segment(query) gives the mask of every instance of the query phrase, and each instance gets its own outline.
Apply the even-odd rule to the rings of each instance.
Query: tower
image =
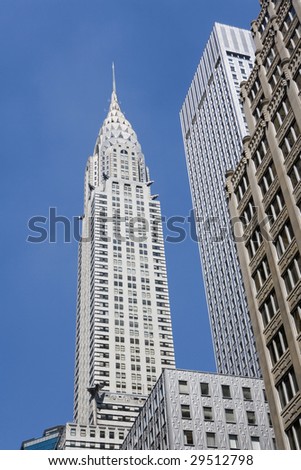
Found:
[[[247,304],[243,282],[235,244],[232,237],[230,219],[224,191],[224,174],[240,160],[242,147],[241,141],[246,132],[245,120],[239,98],[240,90],[239,85],[242,80],[247,78],[253,66],[254,46],[250,32],[240,29],[216,23],[207,44],[181,110],[180,115],[191,192],[195,214],[195,220],[214,347],[218,372],[225,374],[242,375],[252,377],[261,376]]]
[[[118,102],[113,68],[113,89],[109,111],[98,134],[93,154],[88,160],[85,172],[84,195],[84,214],[82,218],[82,239],[79,245],[77,312],[76,331],[76,354],[74,402],[74,420],[77,425],[99,426],[102,447],[117,449],[124,439],[123,429],[127,431],[164,367],[174,368],[174,356],[160,206],[157,196],[150,193],[152,184],[137,137],[131,125],[122,112]]]
[[[261,2],[262,7],[258,19],[251,24],[256,43],[256,57],[254,70],[248,80],[242,84],[242,94],[250,134],[244,139],[243,157],[233,171],[228,173],[227,189],[231,214],[236,221],[235,227],[241,267],[244,278],[250,313],[258,348],[259,356],[277,442],[278,449],[301,449],[301,362],[300,351],[301,329],[301,221],[300,213],[301,201],[301,109],[300,98],[301,82],[300,75],[301,53],[301,0],[287,1],[269,1]]]

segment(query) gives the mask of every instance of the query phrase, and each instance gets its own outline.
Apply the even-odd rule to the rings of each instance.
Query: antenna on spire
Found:
[[[115,71],[115,66],[113,61],[112,63],[112,69],[113,85],[113,92],[117,93],[116,92],[116,86]]]

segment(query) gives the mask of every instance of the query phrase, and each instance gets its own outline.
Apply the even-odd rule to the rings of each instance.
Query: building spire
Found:
[[[112,83],[113,81],[112,89],[111,102],[110,106],[110,110],[120,110],[117,97],[116,90],[116,85],[115,70],[115,66],[113,61],[112,63]]]
[[[115,71],[115,66],[113,61],[112,64],[112,71],[113,87],[113,91],[116,95],[116,86]]]

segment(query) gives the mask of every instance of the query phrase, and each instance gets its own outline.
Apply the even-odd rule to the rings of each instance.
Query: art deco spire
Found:
[[[137,136],[130,123],[126,118],[120,108],[117,97],[116,88],[115,67],[113,62],[112,67],[112,78],[113,82],[110,106],[108,114],[101,127],[99,133],[96,144],[95,151],[97,150],[97,144],[103,148],[106,148],[112,145],[115,145],[117,140],[119,144],[127,142],[135,147],[137,152],[141,153],[141,147],[138,141]]]

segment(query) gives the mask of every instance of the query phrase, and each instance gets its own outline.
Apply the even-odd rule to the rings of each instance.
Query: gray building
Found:
[[[171,370],[165,369],[161,375],[124,442],[122,449],[168,449],[172,450],[195,449],[228,449],[239,450],[262,449],[269,450],[274,449],[274,433],[272,427],[262,379],[241,377],[209,373],[181,370]]]
[[[285,1],[264,1],[258,18],[251,26],[256,44],[256,57],[254,69],[249,79],[242,84],[242,93],[250,135],[244,139],[244,154],[234,171],[228,172],[227,189],[231,214],[236,220],[235,229],[239,242],[237,243],[241,267],[244,278],[250,313],[277,441],[278,449],[301,449],[301,283],[301,104],[300,100],[301,82],[301,0]]]
[[[230,219],[224,190],[226,170],[233,167],[240,160],[242,148],[242,139],[246,133],[245,119],[242,110],[242,105],[239,100],[240,82],[248,77],[253,66],[254,48],[251,32],[219,24],[215,24],[212,32],[197,69],[180,113],[181,123],[197,232],[206,294],[214,346],[217,369],[220,373],[257,377],[261,376],[252,328],[249,316],[244,287],[235,244],[232,238]]]

